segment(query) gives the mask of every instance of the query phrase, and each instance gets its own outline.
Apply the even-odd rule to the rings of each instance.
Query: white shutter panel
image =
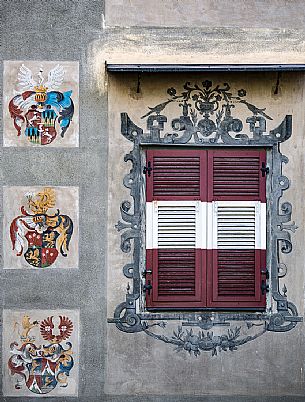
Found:
[[[209,233],[213,233],[213,249],[266,249],[266,209],[265,204],[258,201],[220,201],[218,202],[214,202],[212,223],[209,229]]]
[[[206,204],[199,201],[154,201],[151,203],[147,203],[147,226],[146,249],[166,248],[169,249],[175,248],[179,249],[202,248],[207,248],[204,244],[206,240],[206,228],[201,225],[206,221]]]

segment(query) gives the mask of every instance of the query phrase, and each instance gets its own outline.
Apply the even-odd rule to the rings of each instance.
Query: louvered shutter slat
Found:
[[[201,307],[205,304],[202,295],[202,283],[204,272],[202,272],[202,254],[201,250],[194,248],[188,248],[184,249],[178,248],[158,248],[160,249],[147,250],[147,266],[152,268],[152,280],[153,288],[151,293],[146,298],[148,309],[161,308],[188,308]]]
[[[203,305],[202,294],[202,252],[198,246],[200,212],[201,214],[200,202],[196,201],[161,201],[148,202],[147,228],[153,232],[147,252],[147,264],[152,267],[152,281],[153,289],[151,294],[147,298],[147,307],[150,308],[158,307],[163,308],[189,308],[198,307]]]
[[[222,205],[217,207],[217,248],[224,249],[255,249],[255,206],[246,206],[242,205],[238,206]]]
[[[195,274],[196,276],[195,265],[196,261],[195,254],[195,249],[191,250],[182,250],[178,252],[175,250],[158,250],[158,294],[161,296],[168,296],[181,294],[195,295]],[[174,255],[174,258],[169,258]]]
[[[240,250],[218,250],[218,296],[226,296],[228,295],[236,297],[245,296],[255,296],[255,250],[248,251]],[[234,257],[230,260],[228,257]]]
[[[147,153],[147,161],[150,161],[152,168],[151,175],[147,177],[147,201],[160,200],[199,200],[201,197],[201,184],[203,177],[203,159],[205,159],[205,154],[199,151],[181,150],[149,150]]]
[[[232,308],[236,307],[261,308],[265,306],[265,298],[260,292],[261,270],[265,263],[264,237],[261,233],[266,230],[265,225],[264,209],[259,201],[220,201],[214,202],[213,213],[213,229],[214,233],[213,248],[209,255],[212,260],[211,269],[212,267],[211,278],[212,287],[208,291],[208,305],[212,307]]]
[[[186,248],[188,247],[195,248],[196,244],[196,205],[183,205],[181,206],[177,205],[169,206],[158,205],[158,215],[157,219],[158,231],[158,248],[169,248],[173,247],[178,248]]]
[[[262,165],[262,162],[266,162],[265,151],[242,151],[238,150],[226,151],[220,151],[217,150],[209,152],[208,156],[209,182],[209,193],[208,197],[209,201],[220,200],[260,200],[265,202],[265,179],[262,177],[260,169]]]

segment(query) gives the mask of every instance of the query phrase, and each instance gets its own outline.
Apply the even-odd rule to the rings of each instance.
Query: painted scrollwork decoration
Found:
[[[178,329],[174,331],[171,337],[156,334],[144,328],[144,332],[155,339],[160,340],[166,343],[172,344],[176,346],[175,351],[177,352],[186,351],[191,355],[196,357],[200,355],[202,351],[207,351],[211,352],[212,356],[217,355],[219,352],[228,350],[232,352],[236,350],[240,346],[259,337],[261,335],[266,332],[266,326],[262,330],[254,335],[249,335],[244,337],[240,337],[241,331],[241,327],[229,328],[225,334],[219,336],[215,335],[211,332],[204,333],[204,331],[198,331],[198,333],[194,333],[192,329],[183,331],[182,327],[178,325]]]
[[[142,118],[146,118],[148,132],[135,125],[126,113],[121,113],[121,134],[134,144],[132,151],[124,157],[125,162],[131,161],[132,168],[123,181],[125,187],[129,188],[133,203],[124,200],[121,205],[121,221],[115,226],[121,234],[121,250],[125,253],[133,253],[133,261],[123,266],[123,273],[133,284],[128,286],[125,300],[115,309],[114,317],[107,320],[111,323],[115,323],[118,329],[128,333],[143,332],[155,339],[175,346],[176,351],[185,351],[194,356],[199,356],[201,352],[207,351],[215,355],[221,351],[234,351],[240,346],[257,338],[267,332],[284,332],[293,329],[302,319],[298,314],[296,306],[287,299],[287,289],[285,284],[280,290],[280,284],[288,269],[281,260],[280,253],[290,253],[292,249],[291,235],[297,228],[295,222],[291,221],[292,205],[288,202],[281,203],[282,194],[289,186],[289,180],[282,172],[282,165],[288,162],[288,158],[280,153],[280,143],[290,138],[292,131],[292,115],[286,115],[281,124],[272,130],[266,133],[266,120],[273,121],[264,108],[259,108],[246,100],[246,90],[240,88],[235,95],[228,84],[216,85],[206,79],[199,85],[187,82],[179,94],[175,88],[169,88],[167,92],[168,98],[148,111]],[[141,148],[148,145],[170,146],[178,144],[202,147],[227,147],[262,146],[267,148],[267,162],[270,177],[269,184],[267,236],[270,253],[268,258],[270,298],[273,307],[266,312],[207,312],[201,311],[184,313],[172,312],[147,312],[142,305],[145,283],[141,261],[141,255],[143,247],[144,219],[144,189],[143,167]],[[170,121],[171,133],[164,133],[165,124],[169,121],[163,113],[169,104],[176,104],[182,114]],[[250,114],[244,119],[233,115],[237,105],[245,108]],[[225,327],[225,332],[219,335],[209,332],[214,327]],[[168,323],[179,322],[177,329],[167,333]],[[248,124],[247,134],[242,132]],[[198,327],[197,332],[192,327]]]
[[[163,102],[153,107],[149,107],[149,111],[143,115],[141,119],[147,118],[147,124],[148,134],[142,134],[141,143],[156,144],[197,144],[206,145],[210,144],[249,145],[269,145],[287,140],[291,134],[291,116],[287,116],[280,126],[266,135],[266,120],[274,120],[265,113],[266,108],[259,108],[245,99],[246,91],[240,88],[234,96],[230,91],[229,83],[213,86],[211,81],[205,80],[201,85],[186,83],[183,87],[183,91],[178,95],[175,88],[169,88],[167,92],[169,98]],[[182,115],[171,120],[172,132],[163,134],[165,124],[168,120],[166,116],[161,114],[167,106],[174,102],[178,103]],[[233,113],[237,105],[241,105],[252,114],[244,122]],[[251,134],[241,133],[247,123]]]

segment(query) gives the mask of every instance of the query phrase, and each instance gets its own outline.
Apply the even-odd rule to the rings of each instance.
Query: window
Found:
[[[219,84],[206,80],[198,84],[185,83],[181,92],[172,87],[167,90],[167,97],[154,107],[149,101],[149,110],[140,119],[147,118],[147,132],[132,121],[126,112],[121,112],[121,132],[125,139],[133,143],[133,149],[124,156],[125,162],[131,162],[130,171],[124,175],[123,184],[129,190],[132,200],[122,200],[120,207],[121,218],[115,226],[121,234],[121,250],[132,255],[123,267],[123,275],[127,278],[125,299],[115,308],[113,316],[108,322],[114,323],[119,330],[130,333],[143,332],[155,339],[198,353],[202,350],[228,349],[228,339],[231,350],[258,337],[267,331],[284,332],[293,329],[302,319],[298,314],[296,306],[287,298],[287,288],[282,280],[287,271],[280,255],[292,252],[291,234],[297,227],[291,219],[292,204],[282,201],[283,192],[289,187],[289,179],[283,174],[282,167],[289,160],[280,152],[280,145],[292,136],[292,116],[287,114],[279,125],[272,127],[272,117],[265,113],[265,108],[258,107],[246,100],[246,90],[231,91],[229,83]],[[203,334],[215,326],[230,326],[221,336]],[[201,331],[191,337],[192,330],[183,327],[196,327]],[[251,330],[253,334],[241,335],[241,327],[236,326],[237,321],[246,333]],[[167,105],[171,119],[166,115]],[[175,106],[180,111],[176,115]],[[174,324],[177,329],[172,332]]]
[[[266,298],[261,289],[262,284],[265,280],[266,262],[266,176],[263,168],[266,164],[266,150],[260,149],[232,148],[228,150],[204,149],[151,149],[146,152],[148,172],[146,182],[146,287],[146,305],[148,309],[196,309],[205,308],[238,309],[243,308],[259,310],[265,308]]]

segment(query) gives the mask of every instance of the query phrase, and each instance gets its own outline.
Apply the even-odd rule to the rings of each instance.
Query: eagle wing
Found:
[[[48,80],[45,85],[50,90],[54,90],[59,88],[63,81],[65,72],[64,67],[58,64],[54,68],[50,70],[48,76]]]
[[[19,85],[22,89],[23,90],[27,90],[34,89],[34,88],[37,84],[37,83],[33,78],[32,71],[27,67],[23,64],[22,64],[19,70],[18,77]]]
[[[57,335],[57,342],[62,342],[60,341],[64,340],[68,339],[71,335],[73,331],[73,323],[68,317],[64,316],[59,316],[60,320],[60,323],[58,327],[60,331],[60,335]]]
[[[43,320],[40,324],[40,332],[44,340],[53,341],[55,337],[55,336],[53,333],[54,326],[53,321],[53,316],[50,316]]]

